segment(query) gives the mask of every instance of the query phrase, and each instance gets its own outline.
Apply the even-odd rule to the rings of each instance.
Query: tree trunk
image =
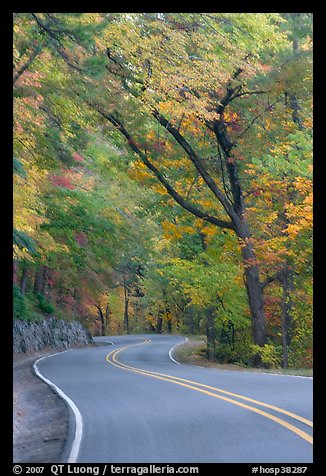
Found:
[[[195,329],[194,312],[194,306],[192,305],[191,304],[187,310],[187,315],[188,319],[187,320],[189,332],[190,334],[194,334],[195,333]]]
[[[42,269],[37,269],[35,273],[34,284],[34,292],[37,293],[41,293],[42,291],[42,284],[43,276]]]
[[[28,271],[28,266],[25,264],[23,264],[22,272],[20,282],[20,292],[23,296],[26,292],[27,283]]]
[[[42,268],[42,280],[41,291],[44,296],[46,296],[48,292],[48,267],[44,265]]]
[[[124,329],[127,334],[129,334],[129,300],[127,297],[125,300],[124,317]]]
[[[288,347],[291,341],[291,330],[292,324],[291,307],[292,309],[291,300],[291,291],[293,291],[293,269],[287,265],[281,278],[282,294],[282,358],[282,367],[287,369],[288,365]]]
[[[215,360],[216,333],[215,326],[215,315],[216,307],[211,305],[207,307],[206,311],[206,332],[207,342],[206,355],[207,359],[211,361]]]
[[[243,224],[244,230],[241,230],[240,235],[241,239],[246,241],[240,243],[242,256],[244,265],[244,278],[249,304],[252,322],[252,335],[254,344],[263,347],[267,340],[267,333],[264,306],[264,300],[263,289],[259,277],[259,270],[255,253],[250,239],[250,235],[247,229],[247,225],[244,221]],[[260,355],[258,353],[252,356],[252,365],[255,367],[262,367],[263,365]]]
[[[106,305],[105,314],[105,329],[108,333],[109,320],[110,316],[110,313],[109,300]]]
[[[96,305],[96,307],[98,310],[98,315],[101,326],[101,336],[105,336],[105,322],[103,312],[100,306],[98,305]]]
[[[206,316],[206,358],[209,360],[215,360],[215,349],[216,339],[215,320],[214,311],[216,310],[215,306],[210,305],[206,308],[205,312]],[[204,253],[207,249],[207,237],[205,233],[201,232],[200,234],[202,249]],[[208,266],[207,260],[204,260],[204,266]]]
[[[172,323],[171,318],[168,318],[167,323],[167,332],[170,333],[172,332]]]
[[[264,303],[263,288],[260,282],[259,275],[259,270],[255,253],[251,241],[249,232],[245,221],[242,221],[242,225],[240,230],[238,230],[238,235],[242,242],[240,243],[242,256],[244,265],[244,270],[245,284],[247,292],[252,319],[252,332],[254,344],[262,346],[267,342],[266,318],[265,320]],[[258,362],[258,355],[254,359],[257,364]]]
[[[231,190],[233,204],[232,206],[236,215],[233,219],[236,233],[240,241],[241,252],[245,269],[244,273],[246,289],[251,313],[253,343],[259,346],[263,346],[266,342],[267,338],[266,324],[264,306],[263,288],[260,282],[258,264],[251,240],[251,235],[248,224],[245,217],[245,208],[241,184],[238,173],[237,162],[231,157],[231,152],[234,145],[229,136],[223,119],[219,119],[215,124],[214,130],[218,141],[224,153],[227,172]],[[257,353],[253,358],[253,366],[262,366],[260,357]]]
[[[13,285],[17,285],[18,283],[17,271],[18,265],[18,260],[14,259],[13,262]]]
[[[126,279],[125,274],[123,279],[124,295],[124,330],[128,335],[129,333],[129,297],[128,288],[126,283]]]
[[[157,334],[161,334],[162,333],[163,325],[163,321],[162,312],[159,312],[159,314],[157,318],[155,331]]]

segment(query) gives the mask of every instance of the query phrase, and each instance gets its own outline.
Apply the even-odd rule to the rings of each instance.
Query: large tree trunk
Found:
[[[267,337],[266,322],[264,308],[264,302],[263,289],[259,277],[259,270],[255,253],[253,248],[247,223],[244,219],[243,219],[237,231],[238,236],[240,239],[241,252],[244,265],[244,272],[245,282],[249,303],[252,319],[252,332],[254,344],[262,346],[266,343]]]
[[[244,272],[245,284],[248,297],[250,310],[252,319],[252,329],[253,343],[261,347],[267,342],[267,335],[266,322],[264,308],[264,302],[263,287],[261,284],[259,277],[259,270],[255,253],[252,244],[247,224],[243,219],[241,224],[238,228],[238,235],[241,241],[240,243],[242,256],[244,265]],[[253,366],[262,366],[261,359],[257,353],[253,358]]]
[[[267,336],[265,315],[264,308],[264,304],[263,291],[259,280],[258,265],[246,265],[248,259],[254,259],[255,256],[253,252],[249,250],[245,247],[242,251],[242,255],[244,259],[245,267],[244,273],[245,279],[245,284],[247,292],[252,319],[252,335],[254,344],[262,346],[266,343]]]

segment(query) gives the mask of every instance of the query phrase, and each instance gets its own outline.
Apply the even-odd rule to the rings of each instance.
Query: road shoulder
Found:
[[[54,393],[48,385],[42,381],[33,373],[32,366],[36,359],[54,353],[53,349],[26,355],[14,355],[13,370],[13,455],[14,463],[60,463],[68,432],[68,411],[65,403],[58,395]]]

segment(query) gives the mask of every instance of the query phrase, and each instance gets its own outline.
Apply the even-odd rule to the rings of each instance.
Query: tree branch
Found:
[[[201,162],[199,158],[185,138],[184,138],[176,128],[171,125],[169,121],[156,110],[154,109],[152,113],[155,118],[175,139],[178,143],[185,151],[198,172],[213,193],[217,198],[232,221],[236,220],[235,214],[231,204],[228,199],[219,188],[214,180],[207,171]]]
[[[40,19],[35,13],[31,13],[31,15],[34,19],[42,31],[42,33],[48,36],[50,42],[55,50],[63,59],[68,66],[77,71],[81,73],[82,69],[71,62],[59,37],[59,33],[65,33],[65,29],[59,30],[55,30],[51,29],[48,25],[44,24]]]
[[[167,191],[169,195],[173,197],[175,201],[185,209],[197,217],[223,228],[235,230],[234,223],[223,220],[211,215],[210,214],[199,209],[191,203],[183,198],[171,185],[160,170],[151,162],[149,161],[147,157],[139,148],[128,132],[119,120],[111,114],[107,114],[98,107],[93,104],[88,103],[92,107],[101,115],[111,123],[127,140],[130,147],[140,158],[147,168],[151,170]]]
[[[263,289],[267,286],[273,282],[282,278],[284,271],[283,269],[278,271],[273,275],[272,276],[268,276],[260,283],[260,287]]]
[[[280,102],[281,99],[277,99],[276,101],[271,104],[262,112],[253,118],[253,119],[249,124],[238,136],[238,138],[242,138],[245,133],[251,128],[254,123],[268,111],[276,104],[279,102]]]
[[[19,78],[24,72],[29,67],[40,52],[41,52],[42,48],[41,46],[38,46],[34,48],[30,56],[26,61],[18,70],[13,73],[13,84],[14,86],[16,82]]]

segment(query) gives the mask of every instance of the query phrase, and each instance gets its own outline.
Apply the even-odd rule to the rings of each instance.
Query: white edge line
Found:
[[[82,417],[79,410],[75,404],[63,391],[50,380],[45,377],[37,368],[37,363],[44,359],[69,351],[69,350],[61,352],[42,357],[40,359],[36,360],[33,366],[34,371],[37,376],[51,387],[61,398],[65,400],[70,407],[74,415],[75,419],[75,433],[74,438],[68,459],[66,463],[76,463],[80,447],[82,437],[83,429],[83,422]]]
[[[290,377],[308,379],[312,379],[313,381],[313,377],[308,376],[304,376],[288,374],[281,374],[275,373],[269,372],[271,373],[265,372],[259,372],[249,371],[245,371],[243,372],[252,374],[254,373],[256,374],[269,375],[285,377]]]
[[[239,371],[241,372],[253,374],[271,375],[287,377],[291,377],[307,379],[313,379],[313,377],[305,376],[299,376],[295,375],[279,374],[275,373],[247,371],[243,370],[245,371]],[[177,364],[181,365],[181,363],[176,360],[172,357],[172,354],[175,348],[180,345],[186,343],[189,339],[185,336],[185,341],[181,342],[180,342],[175,345],[170,349],[169,354],[170,359],[176,363]],[[201,366],[195,365],[196,367],[201,368],[207,368]],[[228,371],[228,369],[217,369],[217,370],[221,370]],[[212,370],[216,370],[215,368],[212,368]]]
[[[187,339],[189,338],[185,337],[185,341],[180,342],[176,344],[170,349],[169,354],[170,359],[174,362],[179,365],[181,365],[181,363],[176,360],[172,357],[172,354],[175,348],[180,345],[183,344],[189,340]]]

